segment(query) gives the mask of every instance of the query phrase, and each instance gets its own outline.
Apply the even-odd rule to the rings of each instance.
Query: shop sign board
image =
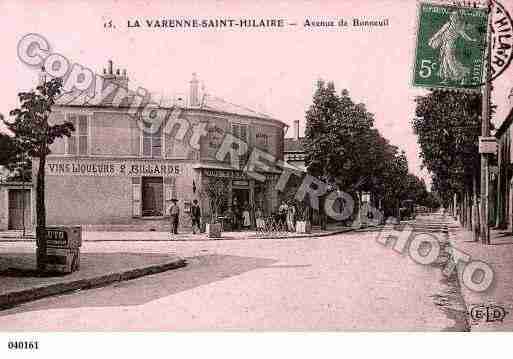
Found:
[[[497,141],[495,137],[479,137],[479,153],[484,154],[495,154],[497,151]]]
[[[223,170],[215,169],[204,169],[204,174],[208,177],[228,178],[228,179],[248,181],[248,180],[253,179],[246,172],[242,171]],[[265,174],[265,178],[268,180],[278,179],[279,174]],[[258,174],[264,175],[260,173]]]
[[[144,176],[173,177],[180,176],[183,171],[182,165],[165,161],[126,160],[105,160],[83,159],[48,159],[46,165],[46,174],[50,176],[104,176],[139,177]]]

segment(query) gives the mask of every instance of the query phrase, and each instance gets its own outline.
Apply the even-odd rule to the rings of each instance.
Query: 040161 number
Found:
[[[8,349],[11,350],[37,350],[39,349],[39,345],[38,341],[8,341]]]

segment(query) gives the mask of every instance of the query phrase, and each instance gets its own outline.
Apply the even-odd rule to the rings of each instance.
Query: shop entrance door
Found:
[[[232,203],[234,207],[241,207],[241,211],[245,205],[249,205],[249,189],[234,188],[233,191],[232,199]]]
[[[30,190],[26,189],[12,189],[8,191],[9,210],[8,225],[8,229],[13,230],[22,230],[23,228],[28,229],[31,227],[31,203]]]
[[[242,217],[244,209],[249,205],[249,201],[250,197],[249,189],[245,188],[232,188],[232,210],[235,216],[233,224],[235,230],[240,230],[243,225],[243,217]]]
[[[164,216],[163,201],[163,177],[142,177],[142,216]]]

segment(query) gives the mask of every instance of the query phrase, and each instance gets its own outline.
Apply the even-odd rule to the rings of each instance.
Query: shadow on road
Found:
[[[28,303],[0,312],[0,316],[29,311],[63,308],[94,307],[111,307],[140,305],[184,291],[239,275],[257,269],[271,267],[277,260],[272,259],[213,254],[209,255],[187,258],[187,266],[179,269],[173,270],[118,283],[105,287],[73,292]],[[277,269],[282,268],[277,265]]]

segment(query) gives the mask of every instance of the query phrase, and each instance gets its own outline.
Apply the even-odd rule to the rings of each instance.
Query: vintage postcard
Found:
[[[39,351],[44,342],[27,332],[313,332],[469,332],[513,330],[513,165],[511,141],[513,117],[513,0],[452,1],[448,0],[182,1],[62,1],[0,0],[3,81],[0,90],[0,331],[10,334],[2,345],[8,354]]]

